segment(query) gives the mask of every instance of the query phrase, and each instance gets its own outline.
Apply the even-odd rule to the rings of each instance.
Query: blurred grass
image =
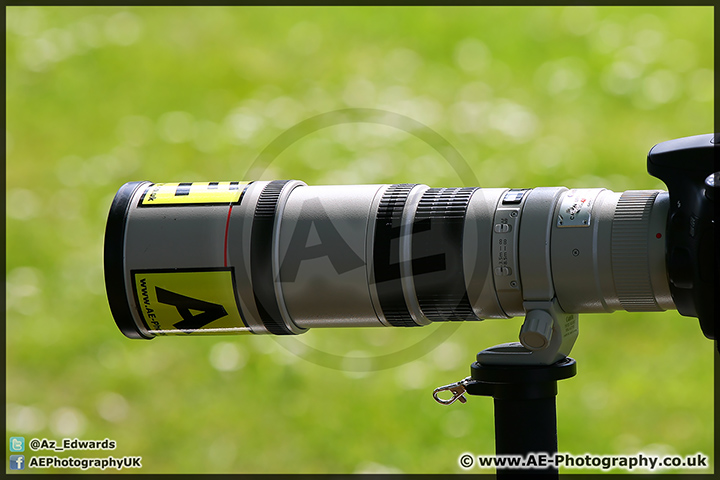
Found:
[[[433,334],[438,326],[407,330],[377,329],[315,330],[288,342],[269,337],[170,338],[144,342],[126,340],[116,329],[106,303],[101,266],[104,223],[114,193],[124,181],[240,180],[264,146],[287,128],[312,115],[347,107],[378,108],[404,114],[437,130],[461,152],[484,187],[533,187],[537,186],[606,187],[617,191],[665,187],[645,172],[646,152],[659,141],[713,131],[713,17],[711,7],[233,8],[10,7],[6,9],[7,301],[7,436],[109,438],[119,442],[114,455],[143,455],[143,473],[357,472],[361,471],[458,472],[457,459],[462,452],[493,453],[492,401],[479,398],[446,409],[430,399],[431,388],[463,378],[477,350],[516,338],[521,319],[463,325],[440,347],[402,366],[364,373],[328,368],[303,360],[308,346],[341,356],[377,356],[397,351]],[[712,344],[703,338],[696,321],[675,314],[618,314],[581,316],[581,334],[572,354],[578,361],[579,376],[561,383],[558,404],[560,450],[577,454],[706,453],[713,460]],[[298,178],[310,184],[418,182],[440,187],[464,184],[437,153],[415,137],[378,124],[353,124],[318,130],[290,147],[262,174],[262,178]]]

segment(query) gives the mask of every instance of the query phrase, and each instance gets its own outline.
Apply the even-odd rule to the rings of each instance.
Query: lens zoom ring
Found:
[[[273,276],[272,261],[273,233],[278,200],[282,190],[289,180],[279,180],[268,183],[261,192],[256,205],[251,235],[251,273],[254,298],[261,321],[269,332],[276,335],[288,335],[293,333],[283,322],[275,293]]]
[[[469,200],[476,188],[433,188],[427,190],[423,195],[416,211],[413,227],[412,263],[414,284],[419,304],[424,315],[433,321],[454,321],[477,320],[467,295],[462,258],[465,216]]]
[[[650,213],[658,192],[634,191],[626,191],[621,196],[615,209],[612,226],[612,269],[615,286],[619,301],[626,311],[661,311],[653,293],[650,270],[648,262],[649,222]]]
[[[390,325],[400,327],[408,327],[419,326],[412,318],[406,304],[401,281],[400,258],[400,232],[402,216],[408,196],[415,184],[395,184],[387,188],[382,197],[377,212],[375,227],[373,254],[373,264],[376,288],[381,309],[383,314]]]

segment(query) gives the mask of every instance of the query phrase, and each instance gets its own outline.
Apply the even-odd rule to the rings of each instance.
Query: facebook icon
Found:
[[[10,458],[10,469],[13,470],[23,470],[24,468],[24,455],[11,455]]]

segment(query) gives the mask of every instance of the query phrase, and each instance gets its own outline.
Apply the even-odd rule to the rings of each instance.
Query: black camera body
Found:
[[[716,339],[715,303],[720,299],[717,276],[720,269],[715,244],[716,213],[714,202],[719,170],[716,161],[716,146],[720,139],[720,134],[706,134],[667,141],[654,146],[648,154],[647,165],[648,172],[661,180],[667,185],[670,197],[670,206],[668,214],[666,252],[667,269],[672,297],[679,313],[684,316],[698,317],[704,336],[710,339]]]

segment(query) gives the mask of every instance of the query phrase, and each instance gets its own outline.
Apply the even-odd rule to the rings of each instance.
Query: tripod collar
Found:
[[[478,353],[477,358],[478,363],[484,365],[550,365],[568,356],[578,336],[578,315],[564,312],[558,304],[557,297],[549,301],[526,301],[522,304],[527,313],[519,336],[520,342],[505,343],[488,348]]]

